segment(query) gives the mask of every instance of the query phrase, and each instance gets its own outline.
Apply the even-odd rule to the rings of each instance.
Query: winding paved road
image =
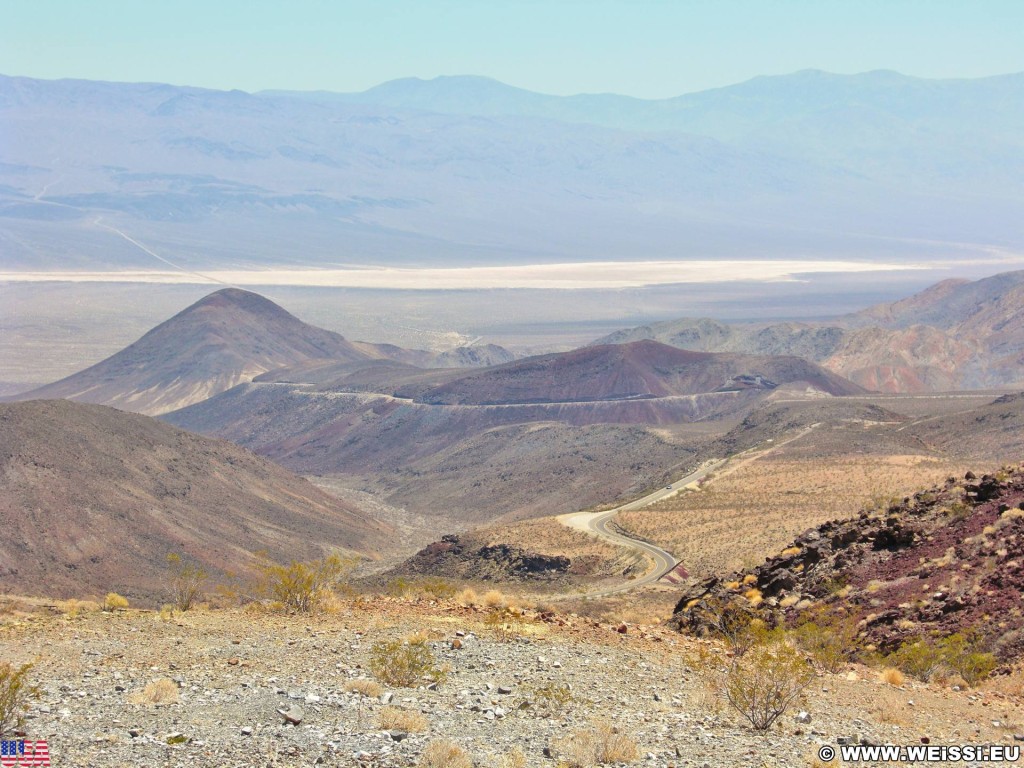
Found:
[[[650,543],[610,530],[607,526],[619,512],[640,509],[675,494],[690,484],[699,481],[726,462],[726,459],[708,461],[695,471],[669,485],[630,503],[602,512],[578,512],[559,516],[558,520],[566,525],[608,540],[614,544],[632,549],[653,559],[655,566],[643,576],[629,581],[620,586],[587,593],[582,597],[598,597],[625,591],[655,582],[677,565],[677,559],[670,553]]]

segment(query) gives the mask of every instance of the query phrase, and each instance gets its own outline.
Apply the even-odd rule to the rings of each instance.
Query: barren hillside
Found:
[[[304,559],[335,550],[372,554],[386,544],[391,530],[283,469],[228,442],[192,435],[147,417],[105,407],[60,401],[32,401],[0,406],[0,570],[1,589],[52,595],[104,594],[108,589],[153,598],[166,586],[166,556],[173,551],[198,562],[215,576],[252,567],[252,554],[263,549],[275,560]]]

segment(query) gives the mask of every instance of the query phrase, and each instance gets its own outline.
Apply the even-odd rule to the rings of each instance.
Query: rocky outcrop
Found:
[[[570,558],[563,556],[552,556],[531,552],[506,544],[495,544],[476,546],[457,535],[444,535],[442,539],[427,546],[403,564],[400,572],[421,575],[442,575],[488,581],[509,580],[545,580],[563,577],[569,572],[572,565]]]
[[[681,629],[702,635],[710,630],[711,613],[727,605],[752,613],[772,625],[797,623],[807,610],[822,610],[856,619],[864,641],[887,653],[909,640],[976,629],[986,634],[994,652],[1005,662],[1021,657],[1024,648],[1024,472],[1018,466],[978,478],[970,472],[962,479],[950,478],[943,486],[876,505],[852,519],[828,522],[799,536],[790,546],[760,566],[725,579],[711,578],[688,589],[677,604],[672,623]]]

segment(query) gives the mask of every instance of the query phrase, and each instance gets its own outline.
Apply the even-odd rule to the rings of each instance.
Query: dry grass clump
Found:
[[[456,742],[448,740],[439,740],[428,744],[417,763],[417,768],[474,768],[471,756],[460,746]]]
[[[596,765],[605,765],[631,762],[639,758],[639,749],[632,739],[610,723],[602,721],[589,729],[576,731],[559,744],[559,752],[566,763],[572,768],[589,768]]]
[[[357,693],[368,698],[378,698],[383,692],[383,687],[375,681],[367,678],[358,678],[344,682],[343,689],[347,692]]]
[[[129,607],[129,602],[126,598],[115,592],[111,592],[106,595],[104,602],[103,610],[108,612],[121,609],[125,609]]]
[[[174,703],[178,701],[179,693],[178,685],[173,681],[167,678],[161,678],[147,684],[143,689],[132,696],[132,701],[139,704],[146,704],[157,705]]]
[[[461,605],[468,607],[475,607],[480,603],[480,599],[476,591],[470,587],[466,587],[459,593],[457,600]]]
[[[899,669],[892,667],[888,667],[880,671],[880,677],[881,681],[889,685],[897,687],[902,686],[905,681],[905,676]]]
[[[899,696],[896,691],[889,691],[879,696],[874,703],[870,711],[877,723],[904,726],[908,725],[906,704]]]
[[[100,611],[102,607],[94,601],[88,600],[78,600],[73,598],[58,603],[58,607],[64,615],[70,618],[74,618],[81,614]]]
[[[524,754],[518,747],[514,747],[511,751],[505,754],[500,764],[500,768],[526,768],[527,764],[526,758]]]
[[[379,726],[381,730],[396,730],[414,733],[426,732],[428,726],[428,721],[421,713],[403,709],[393,706],[386,706],[379,712]]]
[[[506,596],[499,590],[493,589],[486,592],[482,599],[484,606],[491,608],[501,608],[507,606],[509,602]]]

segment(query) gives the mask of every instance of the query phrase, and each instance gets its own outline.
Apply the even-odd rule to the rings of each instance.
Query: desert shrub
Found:
[[[500,768],[526,768],[527,762],[525,755],[519,747],[514,747],[504,755],[500,764]]]
[[[941,640],[939,645],[945,664],[971,686],[975,686],[990,675],[997,665],[997,660],[994,654],[982,650],[983,640],[977,633],[969,632],[952,634]]]
[[[524,623],[523,615],[520,611],[510,608],[497,608],[491,610],[484,620],[484,624],[494,635],[499,642],[511,642],[521,633]]]
[[[473,768],[473,761],[469,754],[455,742],[447,740],[429,742],[417,763],[417,768]]]
[[[111,592],[106,595],[103,606],[103,611],[112,611],[120,609],[124,609],[129,607],[129,602],[125,597],[113,592]]]
[[[286,611],[301,613],[312,613],[322,608],[328,595],[336,588],[355,565],[353,560],[341,558],[338,554],[308,562],[291,561],[289,565],[276,564],[265,559],[258,566],[262,576],[259,591],[274,601]]]
[[[814,677],[813,669],[798,651],[786,642],[781,635],[773,633],[771,637],[752,646],[744,655],[733,660],[723,685],[723,691],[726,701],[757,730],[767,730],[797,699]]]
[[[895,651],[885,658],[886,663],[915,678],[926,681],[940,668],[943,662],[943,657],[941,652],[934,642],[929,639],[922,638],[904,643]]]
[[[756,643],[766,630],[764,623],[736,602],[709,599],[702,609],[702,618],[711,635],[723,641],[736,656],[742,656],[752,645]]]
[[[208,576],[207,572],[199,564],[184,561],[181,556],[175,553],[167,554],[168,581],[168,588],[172,605],[181,611],[190,610],[201,593],[202,587]]]
[[[601,722],[586,730],[576,731],[558,745],[558,750],[565,763],[572,768],[589,768],[589,766],[628,763],[638,758],[639,750],[634,740],[609,723]]]
[[[458,597],[458,601],[463,605],[470,607],[475,606],[480,602],[479,598],[475,590],[469,587],[462,590]]]
[[[950,504],[942,513],[950,517],[955,521],[960,521],[965,519],[971,515],[972,508],[969,504],[962,500],[957,500]]]
[[[146,685],[141,692],[137,692],[133,697],[133,701],[140,704],[162,704],[173,703],[177,701],[179,693],[178,685],[173,681],[167,678],[162,678],[151,682]]]
[[[446,671],[437,665],[433,652],[426,642],[409,643],[397,640],[376,642],[371,648],[369,665],[372,672],[378,679],[389,685],[405,687],[412,687],[425,679],[438,683],[442,682],[446,676]]]
[[[0,662],[0,737],[7,738],[15,730],[21,727],[30,702],[40,696],[40,688],[28,682],[28,674],[33,664],[27,663],[17,667],[7,662]]]
[[[421,713],[386,705],[379,713],[379,729],[384,730],[397,730],[416,733],[427,731],[428,721]]]
[[[921,638],[906,642],[886,658],[887,663],[920,680],[927,681],[941,671],[949,671],[958,675],[972,687],[989,676],[998,664],[994,654],[983,651],[984,639],[976,632],[963,632],[950,635],[937,641],[930,638]]]
[[[367,678],[358,678],[356,679],[347,681],[342,688],[347,692],[353,692],[368,698],[374,698],[378,697],[383,693],[383,689],[381,685],[375,681]]]
[[[817,670],[835,674],[857,654],[859,648],[857,624],[851,617],[821,612],[802,623],[793,631],[793,636],[799,648],[808,655]]]
[[[571,689],[568,685],[564,685],[552,682],[548,682],[541,685],[534,686],[526,689],[528,700],[532,700],[538,710],[548,714],[556,714],[566,710],[573,698]]]

